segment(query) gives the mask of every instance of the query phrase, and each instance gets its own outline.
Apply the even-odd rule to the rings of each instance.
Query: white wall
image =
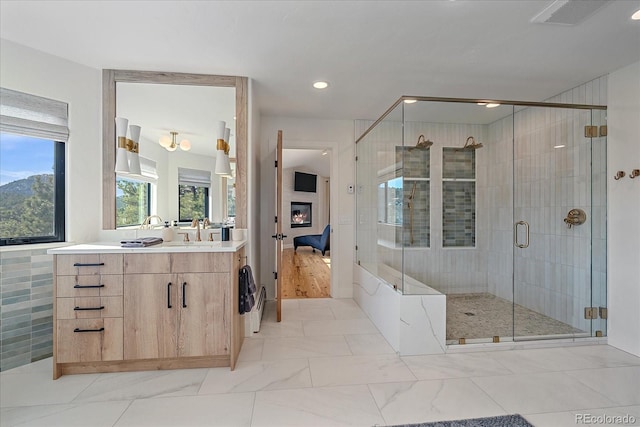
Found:
[[[353,224],[355,195],[347,193],[347,186],[355,182],[354,165],[355,146],[354,141],[354,121],[344,120],[320,120],[262,116],[260,130],[262,175],[260,188],[261,198],[261,227],[262,231],[261,250],[261,271],[262,283],[266,286],[269,300],[275,297],[275,284],[272,273],[275,262],[274,243],[272,236],[274,228],[273,219],[275,215],[275,169],[273,164],[278,130],[283,130],[283,148],[297,148],[330,149],[331,161],[331,176],[330,189],[331,199],[330,214],[332,226],[331,243],[332,278],[331,295],[335,298],[350,298],[353,294],[352,278],[353,272],[354,231]]]
[[[1,39],[0,44],[0,83],[2,87],[65,102],[69,104],[69,139],[66,145],[66,229],[67,241],[87,242],[96,240],[102,223],[102,191],[101,170],[102,166],[101,97],[101,71],[78,64]]]
[[[247,161],[248,173],[247,179],[248,183],[247,194],[248,194],[247,207],[247,222],[248,243],[245,252],[247,256],[247,261],[252,267],[255,282],[259,284],[263,283],[263,279],[261,275],[260,262],[261,258],[260,253],[261,243],[262,239],[261,224],[262,217],[260,208],[261,204],[261,155],[260,116],[257,105],[253,101],[253,80],[249,78],[248,85],[248,120],[249,124],[248,135],[248,157]]]
[[[640,168],[640,61],[609,74],[608,103],[608,178],[607,182],[608,194],[608,285],[609,289],[608,300],[609,315],[608,324],[608,343],[627,352],[640,356],[640,183],[640,177],[632,180],[628,177],[631,170]],[[614,180],[613,177],[620,169],[628,175],[619,180]]]

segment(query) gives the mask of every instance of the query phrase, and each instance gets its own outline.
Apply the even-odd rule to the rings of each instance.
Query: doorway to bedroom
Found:
[[[330,150],[310,149],[291,149],[283,149],[282,158],[282,211],[284,215],[283,232],[285,236],[282,258],[282,299],[328,298],[331,294],[330,208]]]

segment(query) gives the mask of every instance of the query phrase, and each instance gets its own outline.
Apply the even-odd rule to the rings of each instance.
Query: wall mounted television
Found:
[[[317,175],[313,174],[309,174],[301,172],[295,171],[294,176],[294,190],[302,192],[310,192],[315,193],[316,191]]]

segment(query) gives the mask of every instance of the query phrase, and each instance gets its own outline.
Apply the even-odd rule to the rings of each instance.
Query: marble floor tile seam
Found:
[[[120,420],[121,420],[124,415],[129,409],[135,400],[136,399],[129,401],[128,405],[127,406],[123,412],[121,413],[113,424],[112,427],[116,426]]]
[[[366,386],[371,398],[375,405],[382,420],[383,419],[385,423],[385,425],[392,425],[392,423],[386,418],[384,416],[382,409],[379,404],[376,400],[373,392],[371,388],[371,384],[367,384]]]
[[[558,412],[557,410],[542,411],[538,410],[530,410],[523,408],[505,408],[505,405],[500,405],[500,397],[498,396],[502,391],[497,391],[495,397],[491,391],[486,390],[486,386],[480,382],[489,380],[492,378],[503,378],[506,376],[494,376],[492,377],[483,377],[469,378],[476,386],[482,390],[494,401],[507,410],[507,413],[512,413],[515,411],[522,415],[549,412],[549,413]],[[518,382],[520,388],[525,390],[530,388],[526,385],[530,382],[535,383],[540,377],[552,374],[556,374],[554,378],[557,380],[562,375],[568,377],[561,382],[568,385],[571,381],[586,386],[578,380],[562,372],[546,372],[544,373],[535,373],[515,374],[510,376],[515,377],[521,377]],[[590,402],[583,405],[576,405],[575,401],[570,404],[573,405],[566,410],[586,410],[596,408],[618,407],[620,404],[613,401],[600,392],[588,387],[583,392],[587,390],[601,399],[604,404],[594,405]]]

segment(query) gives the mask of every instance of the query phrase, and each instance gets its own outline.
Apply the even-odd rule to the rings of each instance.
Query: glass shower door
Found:
[[[591,319],[585,319],[585,308],[591,306],[591,225],[592,217],[591,138],[585,136],[585,126],[591,126],[591,110],[543,107],[530,107],[515,113],[514,122],[513,217],[514,221],[513,284],[513,340],[523,340],[585,336],[591,335]]]

